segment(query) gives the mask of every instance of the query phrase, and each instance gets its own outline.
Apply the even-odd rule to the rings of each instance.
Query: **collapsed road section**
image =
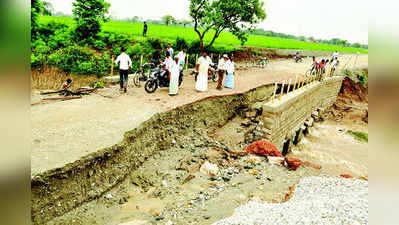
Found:
[[[280,100],[271,101],[275,89],[274,85],[268,85],[256,88],[246,93],[234,95],[211,97],[156,115],[133,130],[126,133],[123,142],[89,155],[67,166],[42,173],[32,178],[31,186],[32,192],[32,220],[34,224],[46,224],[85,205],[97,200],[104,196],[108,199],[113,198],[108,193],[119,186],[125,184],[128,178],[141,187],[151,186],[147,179],[137,179],[141,176],[134,176],[150,158],[156,155],[160,155],[173,149],[182,138],[196,136],[208,137],[203,140],[193,138],[190,146],[183,146],[183,148],[192,147],[193,152],[196,146],[212,146],[215,141],[210,140],[209,135],[214,134],[218,128],[222,127],[237,116],[254,111],[266,121],[271,117],[280,119],[275,121],[273,126],[266,122],[262,122],[261,126],[257,126],[258,132],[246,131],[245,135],[256,135],[251,137],[252,141],[263,139],[268,139],[276,144],[280,150],[284,148],[284,141],[291,138],[288,134],[295,132],[306,123],[316,109],[327,107],[332,104],[339,91],[342,79],[334,77],[322,82],[314,82],[285,96]],[[281,115],[272,115],[269,104],[276,104],[277,101],[290,102],[289,107],[279,107]],[[282,125],[284,121],[291,121],[287,127],[285,133],[280,130],[272,130]],[[228,179],[236,171],[227,171],[224,179]],[[300,113],[292,113],[304,106],[307,110]],[[219,144],[214,144],[219,149],[230,149]],[[194,178],[186,177],[183,182],[187,182]],[[274,139],[274,132],[279,132],[278,138]],[[309,102],[313,103],[311,107],[305,107]],[[259,175],[255,168],[252,173]],[[223,164],[229,161],[222,161]],[[67,224],[74,224],[69,221]]]

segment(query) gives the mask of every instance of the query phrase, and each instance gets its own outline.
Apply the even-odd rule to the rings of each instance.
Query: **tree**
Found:
[[[45,1],[42,1],[43,9],[42,14],[45,15],[52,16],[54,11],[53,5],[49,2]]]
[[[43,8],[42,4],[40,0],[31,0],[31,37],[32,41],[37,39],[38,24],[37,20],[43,9]]]
[[[75,39],[82,42],[91,43],[94,41],[97,35],[101,30],[101,23],[107,21],[108,19],[106,16],[110,6],[111,5],[103,0],[77,0],[73,2],[73,12],[74,18],[77,24],[74,34]]]
[[[199,35],[200,47],[201,51],[204,51],[210,47],[220,35],[225,30],[232,32],[241,42],[243,45],[247,39],[247,31],[251,31],[255,29],[255,24],[256,24],[262,21],[266,18],[266,14],[263,9],[264,3],[259,0],[212,0],[214,1],[206,0],[190,0],[190,15],[193,19],[194,27],[194,31]],[[208,45],[204,47],[204,39],[206,34],[211,31],[213,31],[213,37]]]
[[[176,24],[177,22],[175,18],[173,16],[169,15],[164,15],[166,16],[162,17],[162,21],[168,26],[170,24]]]

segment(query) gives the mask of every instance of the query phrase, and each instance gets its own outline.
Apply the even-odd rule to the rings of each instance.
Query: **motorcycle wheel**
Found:
[[[212,76],[213,83],[214,82],[218,82],[219,78],[219,76],[217,72],[215,72]]]
[[[158,87],[158,83],[154,80],[150,80],[146,82],[145,86],[145,90],[146,92],[152,94],[150,93],[154,93],[157,89]]]

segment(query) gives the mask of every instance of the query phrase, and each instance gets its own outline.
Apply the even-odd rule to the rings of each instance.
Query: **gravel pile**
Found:
[[[311,224],[349,224],[353,225],[360,224],[368,224],[368,182],[355,179],[329,178],[322,177],[308,177],[302,179],[295,189],[293,197],[288,202],[277,204],[259,203],[251,201],[244,205],[237,208],[233,216],[215,223],[213,225],[225,225],[238,224],[242,225],[267,224],[288,224],[302,224],[306,225]]]

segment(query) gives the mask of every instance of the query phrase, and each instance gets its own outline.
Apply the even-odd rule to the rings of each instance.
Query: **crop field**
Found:
[[[259,47],[263,48],[286,49],[313,50],[318,51],[334,51],[336,50],[342,52],[354,53],[359,52],[364,54],[368,54],[368,50],[355,48],[332,45],[306,42],[297,40],[255,35],[249,35],[248,40],[244,46]],[[191,27],[158,25],[156,24],[149,24],[148,27],[147,37],[156,37],[173,41],[178,37],[184,38],[186,41],[190,42],[198,39],[197,35]],[[143,24],[141,23],[126,22],[120,21],[111,21],[104,24],[102,30],[106,31],[126,34],[134,36],[138,40],[142,38],[142,34]],[[229,32],[223,32],[213,45],[216,47],[222,47],[226,49],[232,49],[241,46],[241,42],[232,34]],[[66,24],[71,27],[73,27],[75,22],[72,18],[66,17],[62,17],[42,16],[40,19],[40,23],[45,24],[54,21]],[[205,41],[209,41],[214,36],[209,33],[206,37]]]

